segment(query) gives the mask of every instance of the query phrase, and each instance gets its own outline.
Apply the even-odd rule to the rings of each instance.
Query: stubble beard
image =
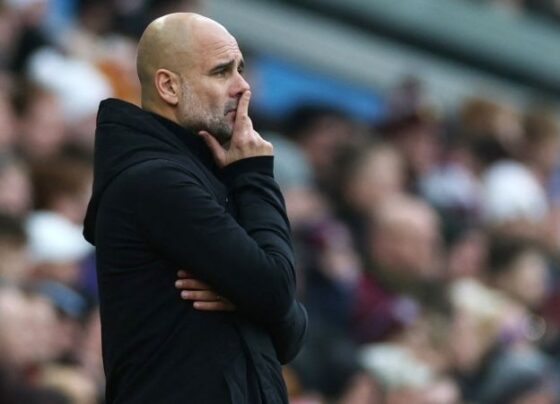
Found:
[[[224,112],[226,111],[215,111],[205,110],[197,98],[190,89],[187,84],[183,84],[183,100],[182,98],[183,109],[180,123],[184,127],[193,130],[197,133],[202,130],[206,131],[216,138],[220,144],[227,144],[231,138],[233,132],[233,128]]]

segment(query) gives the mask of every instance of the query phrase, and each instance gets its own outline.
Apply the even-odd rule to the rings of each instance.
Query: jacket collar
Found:
[[[154,140],[165,144],[180,153],[182,148],[186,148],[210,170],[216,173],[217,167],[215,164],[211,153],[209,149],[202,138],[197,135],[192,129],[183,127],[176,123],[166,118],[155,113],[149,112],[134,104],[118,99],[110,98],[101,102],[97,120],[98,128],[106,124],[112,125],[116,125],[123,128],[127,127],[138,133],[144,133]]]

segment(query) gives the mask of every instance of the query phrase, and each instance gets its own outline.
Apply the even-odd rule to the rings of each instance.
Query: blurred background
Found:
[[[276,177],[284,193],[296,247],[300,297],[310,311],[309,343],[284,373],[292,404],[443,404],[476,403],[551,404],[560,402],[560,114],[560,0],[159,0],[0,0],[0,404],[101,404],[104,390],[94,252],[80,234],[92,181],[92,157],[96,112],[100,99],[115,97],[139,103],[139,88],[135,71],[136,43],[145,26],[156,17],[172,11],[196,11],[220,21],[237,37],[247,60],[247,76],[253,87],[252,117],[257,130],[275,145]]]

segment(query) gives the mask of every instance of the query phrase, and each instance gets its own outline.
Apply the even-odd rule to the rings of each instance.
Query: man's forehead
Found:
[[[228,34],[226,35],[221,35],[209,36],[202,38],[198,45],[199,45],[199,54],[200,54],[209,58],[238,58],[242,55],[237,42],[233,36]]]
[[[235,38],[226,30],[221,26],[216,24],[216,25],[200,31],[196,36],[195,44],[196,54],[210,63],[212,60],[233,59],[241,59],[241,52]]]

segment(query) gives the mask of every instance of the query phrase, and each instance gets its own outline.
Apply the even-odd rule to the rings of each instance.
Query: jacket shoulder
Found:
[[[123,171],[121,180],[129,184],[146,185],[153,183],[159,183],[176,178],[190,179],[200,183],[196,165],[187,161],[178,161],[174,159],[160,158],[154,158],[136,164]]]

